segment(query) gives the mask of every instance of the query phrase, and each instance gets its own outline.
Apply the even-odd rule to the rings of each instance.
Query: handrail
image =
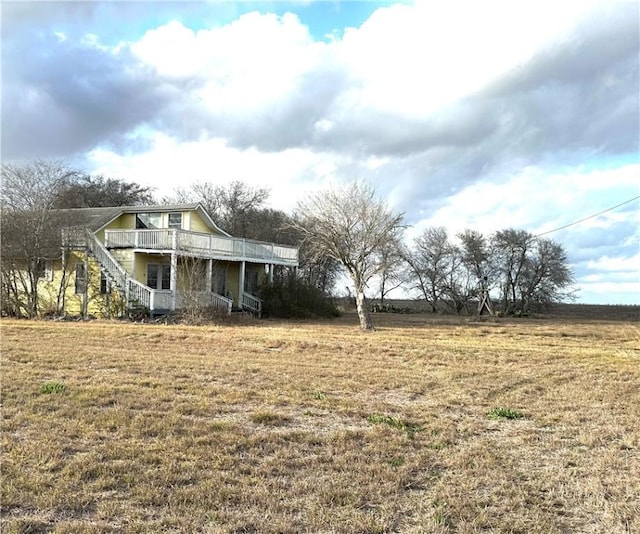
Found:
[[[222,310],[228,314],[230,314],[232,310],[233,301],[228,298],[211,291],[176,291],[176,309],[187,308],[192,306],[203,307],[213,307]]]
[[[102,268],[106,270],[120,289],[124,291],[126,301],[128,306],[133,303],[148,309],[152,311],[157,308],[154,301],[155,291],[145,285],[130,277],[124,268],[110,253],[91,231],[86,230],[85,237],[85,243],[91,253],[98,262]]]
[[[107,270],[111,276],[115,279],[117,284],[122,288],[126,288],[126,281],[128,277],[126,270],[120,264],[91,232],[87,230],[86,233],[86,242],[88,247],[92,254],[97,260],[103,268]]]
[[[298,266],[298,248],[271,243],[175,229],[137,229],[135,230],[105,230],[105,247],[110,248],[133,248],[159,250],[176,250],[199,255],[263,261]]]
[[[259,317],[261,316],[262,301],[258,298],[248,293],[244,292],[242,295],[242,308],[250,311],[254,313]]]

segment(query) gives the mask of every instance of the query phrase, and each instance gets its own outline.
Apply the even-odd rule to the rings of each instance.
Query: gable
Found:
[[[218,227],[200,204],[184,204],[186,205],[148,206],[97,208],[84,208],[60,210],[53,210],[70,223],[66,226],[83,226],[88,228],[101,239],[104,237],[104,230],[130,230],[144,228],[172,228],[225,236],[230,236]]]

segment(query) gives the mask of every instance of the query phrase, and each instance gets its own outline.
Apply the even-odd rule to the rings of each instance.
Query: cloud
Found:
[[[486,232],[512,226],[542,233],[637,195],[640,137],[639,10],[637,2],[583,0],[556,2],[469,1],[400,3],[373,10],[365,22],[343,26],[339,14],[355,8],[355,4],[282,5],[257,4],[225,2],[179,4],[168,2],[2,2],[2,161],[50,157],[85,163],[87,170],[154,186],[160,195],[199,179],[223,183],[235,179],[272,187],[273,206],[290,210],[305,192],[329,183],[367,177],[416,230],[429,225],[447,225],[452,232],[467,226]],[[629,206],[552,235],[566,244],[577,273],[586,283],[594,257],[631,258],[638,243],[637,206]],[[332,17],[314,26],[337,28],[330,38],[318,37],[306,15],[325,8]]]
[[[3,52],[12,56],[12,60],[4,72],[2,118],[3,129],[2,150],[5,157],[12,159],[27,158],[35,154],[39,157],[59,157],[84,150],[129,131],[139,125],[153,120],[157,110],[171,102],[177,88],[164,85],[140,64],[136,64],[126,49],[111,52],[90,39],[77,44],[47,33],[28,42],[12,43]]]

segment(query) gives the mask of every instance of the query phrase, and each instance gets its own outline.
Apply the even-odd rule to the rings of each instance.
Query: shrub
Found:
[[[317,288],[291,274],[287,276],[279,277],[272,282],[264,284],[259,288],[258,295],[263,300],[262,313],[263,317],[286,318],[325,318],[338,317],[340,313],[331,298]]]

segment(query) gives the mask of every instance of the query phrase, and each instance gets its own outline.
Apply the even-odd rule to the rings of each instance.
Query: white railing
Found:
[[[126,291],[127,305],[136,304],[137,306],[151,310],[155,309],[153,306],[153,297],[152,299],[153,290],[147,286],[133,279],[129,279],[128,282]]]
[[[202,233],[171,229],[148,229],[144,230],[105,230],[105,247],[110,248],[130,248],[160,250],[175,250],[215,258],[227,258],[241,260],[256,260],[294,266],[298,266],[298,248],[244,239],[233,238]]]
[[[104,270],[106,270],[118,287],[124,290],[127,286],[127,279],[128,277],[125,269],[120,264],[91,232],[87,231],[86,234],[86,243],[91,253],[99,263]]]
[[[261,316],[262,301],[256,297],[252,295],[247,293],[242,293],[242,309],[247,310],[253,313],[259,317]]]
[[[185,292],[176,292],[176,309],[181,309],[191,307],[212,307],[220,310],[228,314],[231,313],[233,301],[223,296],[213,292],[207,291],[189,291]]]

